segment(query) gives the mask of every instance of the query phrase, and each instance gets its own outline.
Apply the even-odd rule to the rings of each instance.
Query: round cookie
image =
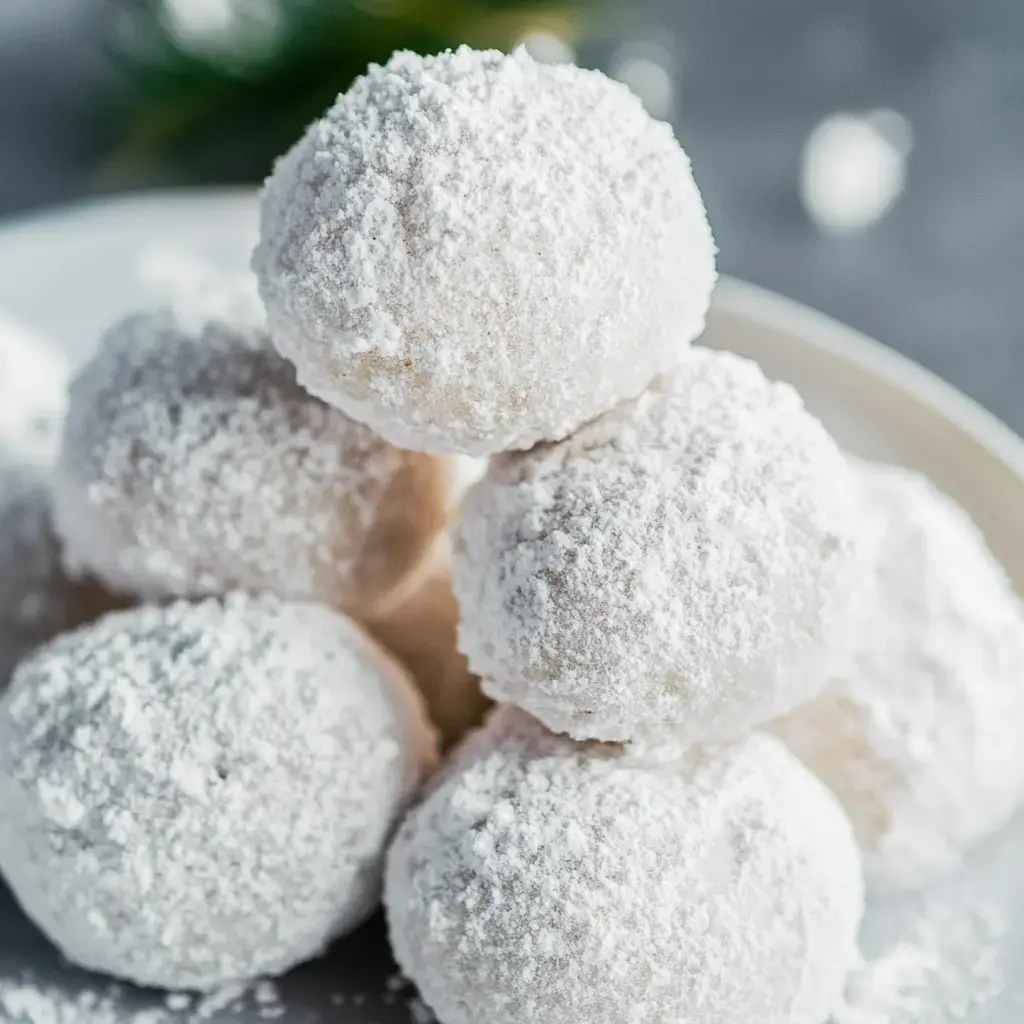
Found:
[[[715,278],[714,244],[690,164],[668,125],[652,120],[632,92],[596,71],[535,62],[522,48],[510,55],[464,47],[432,57],[397,52],[385,66],[372,66],[277,164],[263,192],[260,242],[252,258],[276,345],[296,365],[302,385],[403,447],[484,455],[566,436],[613,405],[642,391],[654,375],[675,366],[702,328]]]
[[[49,341],[0,312],[0,443],[8,452],[8,456],[39,464],[50,464],[56,449],[66,402],[65,390],[70,372],[68,360]]]
[[[910,887],[924,884],[956,864],[969,847],[1002,825],[1024,799],[1024,745],[1019,737],[1024,716],[1024,606],[967,513],[918,474],[899,468],[850,460],[857,485],[855,507],[863,530],[869,594],[847,646],[836,650],[826,692],[774,725],[773,730],[834,790],[850,816],[863,849],[869,880],[876,887]]]
[[[71,580],[64,571],[61,562],[61,548],[52,526],[49,482],[47,473],[39,467],[16,458],[0,442],[0,691],[6,686],[17,663],[31,650],[60,633],[93,619],[117,605],[117,600],[92,580]]]
[[[465,657],[457,648],[459,607],[453,592],[450,543],[443,537],[438,543],[431,558],[429,568],[419,586],[404,600],[380,619],[371,621],[367,626],[378,640],[408,667],[426,701],[431,718],[439,730],[446,746],[458,740],[471,728],[478,725],[490,703],[481,691],[479,681],[470,671]]]
[[[455,587],[462,609],[460,644],[489,696],[521,705],[554,730],[582,739],[647,742],[708,743],[734,738],[817,694],[825,683],[825,653],[847,621],[847,605],[858,586],[854,522],[848,511],[848,470],[835,444],[790,386],[768,382],[756,364],[735,356],[696,348],[677,372],[561,443],[501,456],[467,498],[455,539]]]
[[[449,467],[432,456],[399,450],[301,389],[292,367],[275,352],[263,331],[210,320],[201,330],[187,326],[167,310],[133,316],[108,331],[95,357],[74,379],[55,487],[56,524],[65,541],[70,568],[91,571],[115,588],[147,598],[210,595],[237,588],[332,604],[360,618],[379,611],[409,584],[446,520]]]
[[[406,818],[388,854],[384,899],[396,959],[443,1024],[562,1024],[573,1020],[595,1024],[713,1024],[756,1020],[760,1024],[822,1024],[839,1001],[848,969],[854,961],[863,900],[859,855],[849,824],[831,794],[773,738],[755,735],[736,748],[660,763],[636,760],[615,746],[581,745],[553,735],[518,709],[505,707],[468,741],[422,803]]]
[[[144,985],[203,990],[234,981],[279,974],[320,952],[330,940],[360,924],[377,901],[384,845],[399,814],[434,761],[436,740],[406,673],[346,617],[325,607],[238,595],[114,613],[39,650],[20,666],[0,704],[0,866],[21,905],[72,962]]]

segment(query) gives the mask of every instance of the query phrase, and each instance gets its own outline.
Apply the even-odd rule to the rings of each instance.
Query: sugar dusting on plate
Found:
[[[161,1006],[133,1007],[138,998],[122,985],[113,983],[101,988],[84,988],[74,992],[36,981],[27,975],[19,980],[0,980],[0,1019],[6,1024],[177,1024],[236,1019],[270,1021],[284,1018],[289,1011],[277,986],[272,981],[262,980],[250,985],[233,983],[200,997],[178,992],[167,993]]]

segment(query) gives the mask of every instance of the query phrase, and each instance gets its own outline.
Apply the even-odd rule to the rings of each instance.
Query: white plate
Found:
[[[735,281],[722,282],[704,342],[758,359],[770,375],[793,382],[843,445],[857,452],[922,469],[970,511],[1024,593],[1024,442],[967,398],[907,360],[837,323],[786,300]],[[231,275],[244,271],[255,234],[254,195],[234,190],[153,194],[85,205],[7,225],[0,233],[0,311],[42,333],[75,360],[83,358],[109,321],[135,308],[173,297],[181,283],[152,270],[190,254]],[[1024,823],[1021,819],[975,855],[965,869],[928,894],[871,907],[864,940],[870,954],[907,939],[934,945],[935,958],[918,957],[921,983],[895,1020],[928,1024],[961,1019],[976,1024],[1020,1024],[1024,1014],[1024,894]],[[318,962],[281,983],[287,1024],[345,1019],[348,1024],[397,1024],[411,1020],[404,995],[390,992],[385,982],[391,971],[378,921]],[[63,990],[103,989],[103,982],[61,966],[52,950],[13,909],[0,905],[0,979],[18,979],[27,970]],[[251,999],[239,1011],[226,1010],[207,1019],[249,1021],[262,1019]],[[120,997],[125,1006],[160,1004],[159,998],[129,991]],[[0,1022],[4,983],[0,980]]]

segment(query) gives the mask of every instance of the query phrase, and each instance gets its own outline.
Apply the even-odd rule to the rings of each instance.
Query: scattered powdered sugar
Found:
[[[821,1024],[839,1000],[848,969],[856,956],[856,936],[862,910],[862,882],[858,851],[849,825],[833,797],[778,741],[758,735],[729,750],[690,753],[676,762],[651,764],[618,747],[580,744],[550,733],[520,710],[506,706],[464,744],[402,826],[388,854],[385,893],[392,945],[400,965],[444,1024],[566,1024],[638,1024],[655,1021]]]
[[[219,987],[207,994],[196,1003],[194,1009],[194,1017],[200,1020],[209,1020],[213,1019],[224,1010],[239,1002],[249,989],[248,984],[241,982],[233,982]]]
[[[94,582],[69,580],[61,565],[61,548],[52,526],[49,479],[48,472],[15,456],[0,441],[0,691],[5,687],[17,662],[31,650],[61,632],[94,618],[115,605],[115,600]]]
[[[235,596],[113,613],[91,626],[55,639],[21,664],[0,704],[0,866],[23,908],[74,963],[156,987],[209,990],[233,981],[278,974],[320,952],[329,940],[359,924],[376,904],[383,848],[396,819],[434,759],[434,736],[409,678],[369,637],[339,614],[319,606]]]
[[[263,980],[256,983],[253,989],[253,996],[257,1005],[265,1007],[279,1005],[280,1001],[280,995],[277,986],[273,981],[267,980]]]
[[[165,1003],[168,1009],[175,1012],[180,1012],[188,1009],[191,1007],[193,999],[192,995],[188,993],[172,992],[166,995],[165,999]]]
[[[460,644],[491,697],[518,703],[558,732],[610,740],[708,742],[731,738],[813,696],[824,683],[824,653],[846,622],[847,605],[859,582],[848,503],[848,470],[833,441],[788,385],[770,383],[755,364],[732,355],[695,348],[676,374],[586,427],[568,441],[494,459],[488,476],[468,495],[456,536],[455,589],[461,605]]]
[[[48,465],[52,460],[59,435],[59,427],[65,407],[65,390],[70,370],[68,360],[45,339],[0,314],[0,445],[6,446],[22,459]]]
[[[978,1012],[1004,989],[1000,944],[1007,927],[1004,911],[995,905],[971,903],[938,895],[927,895],[905,929],[907,936],[850,974],[844,1004],[834,1015],[831,1024],[950,1024],[976,1021]]]
[[[268,590],[286,598],[321,600],[362,617],[380,609],[408,582],[446,521],[449,468],[434,456],[401,451],[298,387],[293,368],[274,351],[263,331],[212,321],[196,332],[168,310],[131,317],[108,331],[96,355],[74,380],[55,489],[56,524],[67,545],[67,560],[71,571],[89,570],[119,590],[145,597],[206,595],[231,589]]]
[[[194,996],[189,993],[169,992],[165,998],[165,1007],[178,1015],[174,1021],[186,1019],[192,1024],[223,1019],[226,1010],[235,1014],[248,1010],[251,1006],[260,1020],[272,1021],[282,1018],[288,1011],[277,985],[269,980],[263,979],[251,983],[234,982],[223,985],[202,996]]]
[[[296,364],[303,385],[402,446],[482,455],[562,437],[647,385],[654,375],[675,366],[702,328],[715,278],[714,244],[690,164],[668,125],[652,120],[629,89],[595,71],[535,62],[522,48],[511,55],[462,47],[433,57],[397,52],[385,66],[372,66],[277,164],[264,192],[260,241],[253,258],[275,343]]]
[[[433,1013],[420,998],[412,982],[399,972],[389,977],[386,981],[386,992],[384,998],[386,1004],[391,1005],[401,997],[403,1003],[413,1024],[437,1024],[437,1020]]]
[[[862,619],[851,633],[849,651],[838,647],[831,670],[832,681],[823,695],[777,724],[773,730],[834,789],[850,815],[865,852],[869,881],[882,886],[917,886],[955,865],[970,846],[1002,825],[1024,798],[1024,744],[1020,741],[1024,713],[1024,605],[965,511],[916,472],[853,460],[857,509],[870,585]]]
[[[103,992],[88,989],[72,993],[56,987],[36,983],[28,979],[15,981],[3,978],[0,982],[0,1016],[5,1024],[174,1024],[175,1018],[159,1008],[133,1009],[122,1001],[120,989],[113,985]]]
[[[5,1024],[183,1024],[196,1024],[237,1019],[271,1021],[283,1018],[288,1009],[281,1000],[277,986],[268,981],[260,981],[251,986],[238,983],[226,985],[202,997],[195,997],[186,993],[167,993],[161,1006],[138,1006],[139,995],[126,992],[121,986],[112,983],[101,990],[86,988],[75,991],[34,981],[29,975],[17,980],[0,978],[0,1019]]]

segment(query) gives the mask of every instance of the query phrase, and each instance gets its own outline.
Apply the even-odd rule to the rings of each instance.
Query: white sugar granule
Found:
[[[0,313],[0,444],[22,459],[47,464],[52,461],[59,434],[59,427],[66,403],[65,390],[70,370],[67,358],[45,339]]]
[[[955,865],[970,846],[1003,825],[1024,797],[1024,605],[966,512],[915,472],[855,460],[856,501],[869,580],[862,618],[851,632],[849,650],[837,649],[826,693],[777,724],[775,730],[835,791],[851,816],[865,852],[869,881],[878,886],[917,886]]]
[[[66,541],[69,569],[90,571],[119,590],[145,597],[213,595],[234,588],[271,591],[283,597],[319,600],[361,617],[379,610],[408,583],[444,524],[447,512],[449,468],[433,456],[401,451],[298,387],[293,368],[274,351],[263,331],[211,321],[197,332],[169,311],[132,316],[107,332],[95,357],[74,379],[54,492],[57,528]]]
[[[339,614],[319,606],[234,596],[112,613],[93,625],[56,639],[21,664],[0,704],[0,866],[23,908],[73,962],[150,986],[207,991],[229,982],[280,973],[320,952],[331,939],[361,923],[377,901],[382,850],[397,817],[434,760],[434,737],[408,676],[369,637]]]
[[[280,990],[272,981],[264,980],[257,983],[252,990],[252,1000],[257,1008],[257,1013],[261,1020],[277,1020],[283,1017],[288,1012],[288,1008],[282,1000]]]
[[[821,1024],[836,1005],[856,952],[856,934],[863,908],[860,858],[848,823],[831,794],[775,739],[756,735],[735,748],[653,765],[612,746],[584,745],[553,735],[519,709],[504,707],[463,746],[401,828],[388,855],[385,892],[392,946],[401,967],[444,1024],[567,1024],[712,1024],[755,1020],[759,1024]]]
[[[16,664],[25,654],[57,634],[92,619],[115,605],[115,600],[94,582],[70,580],[61,565],[61,547],[52,527],[49,475],[47,471],[14,455],[0,441],[0,691],[5,687]]]
[[[206,995],[196,1003],[193,1014],[194,1019],[201,1021],[212,1020],[228,1008],[240,1003],[242,999],[249,991],[249,986],[242,982],[233,982],[221,986]]]
[[[824,653],[846,621],[847,604],[858,582],[848,505],[848,469],[834,443],[789,385],[769,383],[754,362],[695,348],[677,373],[558,444],[498,457],[465,502],[456,538],[455,589],[461,605],[460,645],[490,696],[522,705],[552,728],[582,738],[708,742],[735,737],[816,694],[824,684]]]
[[[637,395],[655,375],[676,365],[702,327],[715,277],[714,244],[690,164],[668,125],[652,120],[629,90],[596,71],[535,62],[522,48],[511,55],[463,48],[431,57],[397,52],[384,67],[373,65],[277,164],[263,195],[260,243],[253,258],[275,343],[295,363],[304,386],[402,446],[485,455],[564,436],[623,399]]]
[[[280,995],[277,987],[272,981],[264,980],[257,983],[253,989],[253,997],[258,1006],[268,1006],[280,1003]]]
[[[979,1011],[1004,990],[1001,943],[1007,927],[1004,910],[994,905],[967,902],[937,894],[924,897],[905,929],[906,936],[850,974],[844,1004],[832,1017],[832,1024],[948,1024],[977,1021]]]

